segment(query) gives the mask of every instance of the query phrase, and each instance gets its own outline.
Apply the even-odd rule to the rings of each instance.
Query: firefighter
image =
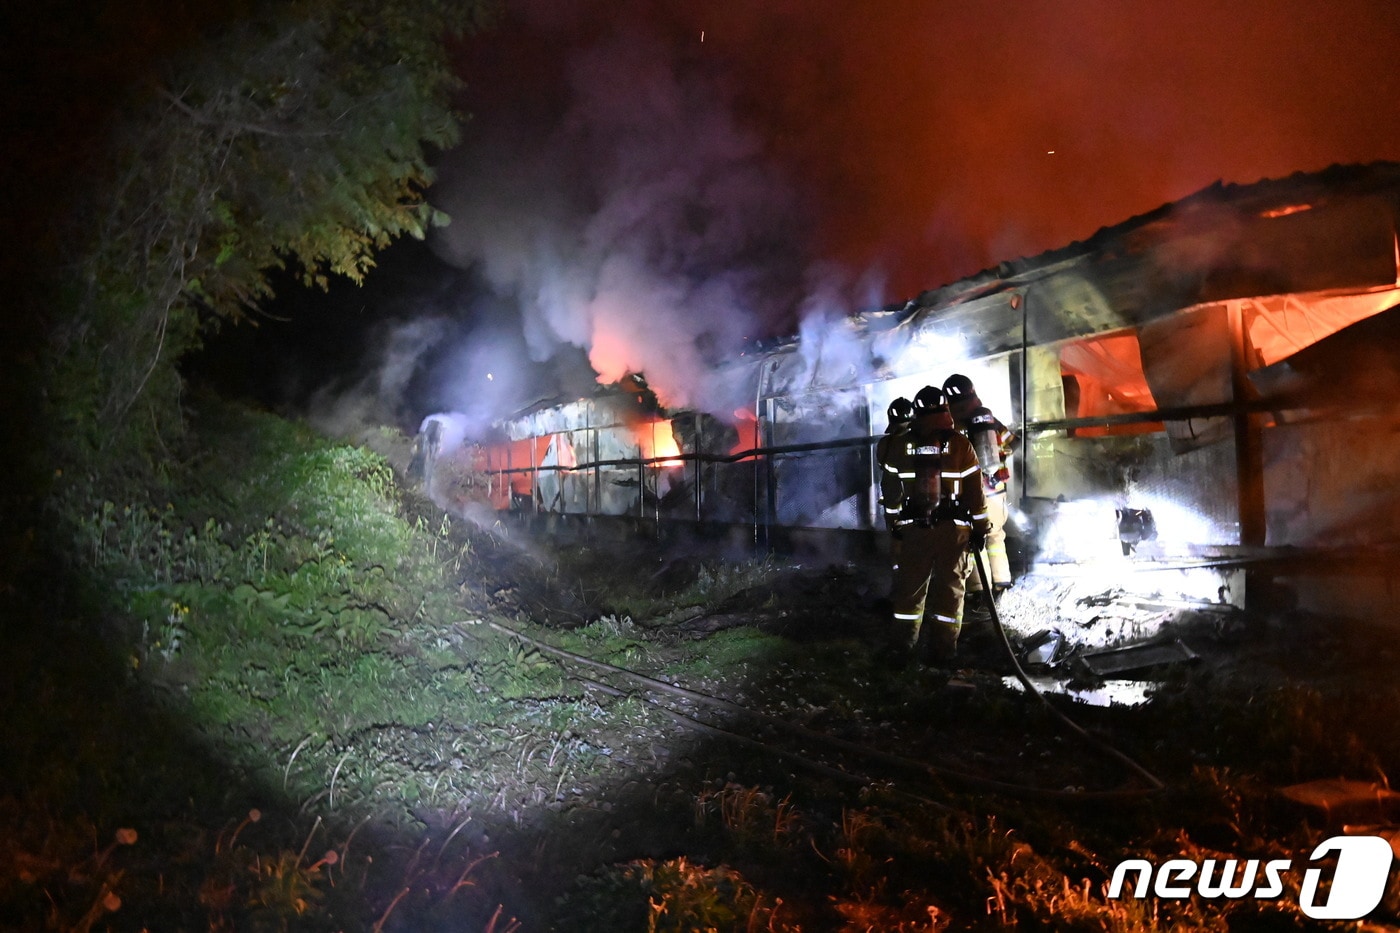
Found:
[[[890,452],[908,431],[913,417],[913,404],[908,398],[900,397],[893,400],[887,408],[888,424],[886,433],[876,444],[875,457],[880,470],[881,503],[884,508],[885,528],[891,531],[898,517],[901,485],[897,469],[890,466]],[[897,553],[897,547],[892,549]]]
[[[898,514],[891,533],[899,543],[899,559],[894,569],[892,596],[895,636],[918,660],[938,662],[952,660],[959,634],[969,546],[982,547],[989,529],[979,463],[969,440],[956,431],[941,388],[926,385],[913,400],[914,417],[907,431],[892,443],[888,462],[899,481],[894,497],[887,498],[886,506]]]
[[[981,465],[990,529],[987,536],[984,554],[993,588],[992,600],[1013,584],[1006,544],[1008,460],[1016,436],[982,403],[970,378],[956,373],[944,380],[943,390],[956,426],[970,441]],[[990,618],[991,608],[975,566],[969,563],[966,587],[969,617],[982,621]]]

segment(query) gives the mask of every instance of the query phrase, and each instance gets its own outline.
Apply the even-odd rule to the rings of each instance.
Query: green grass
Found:
[[[161,917],[218,929],[366,927],[402,878],[376,875],[362,855],[355,866],[335,864],[353,829],[368,816],[389,824],[409,822],[408,808],[429,795],[424,776],[446,772],[461,748],[422,743],[421,760],[406,760],[393,734],[415,735],[447,722],[473,723],[491,711],[477,664],[465,664],[441,637],[454,619],[453,578],[467,550],[444,522],[409,518],[387,462],[366,450],[332,443],[282,419],[212,402],[198,411],[191,440],[199,453],[144,496],[120,502],[99,496],[97,477],[62,477],[50,504],[53,540],[75,595],[69,600],[34,597],[34,625],[4,634],[31,658],[24,677],[6,684],[6,758],[0,786],[0,874],[28,880],[0,891],[0,927],[66,928]],[[142,841],[108,856],[101,871],[92,870],[90,845],[130,823]],[[269,814],[229,844],[227,830],[253,811]]]

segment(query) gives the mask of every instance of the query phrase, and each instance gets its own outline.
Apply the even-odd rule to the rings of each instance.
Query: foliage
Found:
[[[717,813],[725,829],[738,844],[747,846],[780,845],[795,829],[797,818],[789,796],[775,801],[772,793],[756,787],[745,787],[728,782],[723,788],[714,792],[703,792],[696,800],[697,817],[702,820]]]
[[[35,901],[34,914],[40,912],[34,893],[48,892],[46,918],[50,928],[88,930],[99,920],[122,909],[120,894],[126,863],[122,849],[136,844],[140,835],[131,827],[122,827],[99,847],[93,844],[99,838],[96,827],[86,820],[60,821],[47,814],[26,812],[14,798],[0,798],[0,824],[12,830],[0,840],[0,904],[10,905],[27,900]]]
[[[87,617],[66,634],[59,626],[12,632],[42,663],[15,656],[26,676],[5,685],[0,740],[8,750],[0,774],[0,869],[0,925],[85,929],[121,908],[116,924],[145,922],[152,928],[337,929],[363,910],[387,911],[374,877],[397,863],[376,849],[356,859],[357,877],[344,877],[347,842],[308,856],[315,827],[299,843],[290,841],[285,812],[271,829],[255,815],[216,833],[196,829],[198,821],[226,809],[229,788],[248,783],[270,807],[269,788],[280,788],[331,818],[368,799],[370,790],[392,773],[404,802],[427,795],[420,768],[451,772],[446,760],[386,761],[384,735],[429,728],[448,705],[468,716],[459,695],[476,696],[476,686],[448,655],[432,678],[393,653],[410,626],[424,634],[444,630],[451,611],[446,574],[461,551],[401,514],[400,492],[383,459],[362,449],[333,445],[277,418],[206,402],[193,420],[202,441],[224,452],[173,478],[162,502],[93,500],[91,486],[76,483],[49,503],[54,526],[73,533],[59,574],[87,582],[88,603],[71,607]],[[189,821],[182,832],[141,834],[152,855],[84,851],[114,818],[171,826],[172,811]],[[191,765],[181,736],[192,730],[201,749],[220,750],[214,773]],[[465,886],[474,859],[460,854],[435,865]],[[579,743],[560,740],[548,757],[551,766],[577,756]],[[93,643],[99,650],[67,658],[63,639]],[[51,751],[53,732],[69,736],[77,754]],[[10,786],[26,788],[17,799],[3,796]]]
[[[239,486],[222,491],[241,500],[240,515],[256,514],[259,501],[275,510],[246,532],[233,522],[209,517],[200,522],[168,502],[163,506],[100,502],[75,519],[75,550],[126,599],[122,609],[143,622],[169,655],[174,652],[170,640],[208,637],[197,624],[203,613],[237,609],[245,629],[293,640],[320,637],[364,651],[394,633],[392,618],[412,617],[418,601],[388,578],[410,552],[411,531],[396,515],[387,494],[390,474],[380,459],[360,449],[324,447],[281,454]],[[71,508],[82,502],[81,490],[74,490],[66,502]]]
[[[333,274],[360,281],[379,250],[399,235],[423,236],[428,226],[443,220],[422,197],[433,176],[425,146],[442,148],[454,142],[458,118],[450,106],[455,85],[445,42],[452,34],[481,24],[483,4],[427,0],[301,0],[295,3],[257,3],[195,25],[180,44],[171,43],[125,88],[73,213],[62,218],[70,269],[47,353],[46,390],[70,458],[90,449],[119,450],[124,442],[161,454],[152,444],[178,435],[178,379],[174,365],[210,321],[237,319],[270,294],[269,271],[294,263],[307,284],[325,286]]]
[[[720,865],[710,868],[681,857],[662,861],[646,859],[615,867],[592,877],[580,879],[579,891],[571,901],[571,910],[580,930],[633,930],[660,933],[770,931],[799,930],[781,921],[781,902],[764,895],[731,866]]]

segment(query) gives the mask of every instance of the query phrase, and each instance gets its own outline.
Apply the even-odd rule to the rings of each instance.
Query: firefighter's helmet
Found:
[[[913,402],[913,408],[916,415],[925,413],[947,411],[947,400],[942,390],[934,386],[924,386],[916,395]]]
[[[912,418],[914,413],[914,405],[906,398],[900,397],[893,400],[890,404],[887,411],[889,421],[892,425],[908,423]]]
[[[972,381],[969,377],[961,374],[955,374],[945,379],[942,388],[950,404],[969,399],[976,396],[976,391]]]

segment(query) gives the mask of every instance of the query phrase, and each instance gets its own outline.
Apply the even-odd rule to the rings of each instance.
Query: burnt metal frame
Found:
[[[776,525],[775,477],[773,471],[773,459],[784,455],[868,447],[876,443],[881,435],[872,435],[786,445],[763,445],[728,454],[684,453],[651,457],[596,459],[571,466],[547,465],[513,466],[493,471],[504,484],[506,474],[530,472],[535,487],[541,471],[560,471],[593,470],[595,479],[595,501],[601,507],[601,470],[605,467],[637,467],[639,479],[639,515],[645,515],[644,497],[645,469],[663,464],[696,463],[696,522],[703,519],[699,485],[703,475],[701,467],[704,463],[725,464],[753,459],[755,471],[754,533],[757,540],[761,530]],[[1271,399],[1243,399],[1227,402],[1166,408],[1085,418],[1070,418],[1030,422],[1022,425],[1022,433],[1028,435],[1090,427],[1108,427],[1212,417],[1231,417],[1237,426],[1243,421],[1251,432],[1259,432],[1258,415],[1265,413],[1310,411],[1316,417],[1334,417],[1335,413],[1315,407],[1296,397],[1282,397]],[[1384,414],[1378,406],[1374,411],[1347,410],[1350,417]],[[1256,533],[1250,533],[1240,544],[1256,544]],[[763,504],[760,509],[760,486],[765,486]]]

